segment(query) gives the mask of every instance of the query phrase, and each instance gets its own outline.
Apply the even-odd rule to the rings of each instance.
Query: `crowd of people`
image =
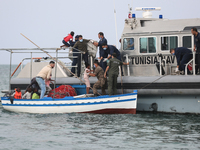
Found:
[[[104,36],[103,32],[98,33],[99,42],[91,42],[97,47],[99,47],[99,58],[94,60],[94,70],[90,70],[90,65],[88,62],[88,56],[87,43],[91,40],[85,39],[84,40],[82,35],[75,35],[75,41],[73,41],[74,32],[72,31],[68,36],[63,39],[63,45],[60,47],[73,47],[73,56],[77,56],[73,58],[72,66],[78,65],[77,76],[80,77],[81,61],[84,60],[85,64],[84,78],[86,86],[86,91],[88,95],[90,87],[91,89],[89,78],[90,76],[97,77],[98,81],[94,84],[92,89],[95,96],[98,96],[97,88],[101,88],[102,92],[102,95],[106,95],[105,91],[107,84],[107,76],[108,78],[108,91],[109,95],[113,95],[117,94],[117,78],[119,73],[119,69],[123,65],[128,65],[129,63],[125,63],[121,61],[121,57],[120,52],[116,47],[112,45],[108,45],[107,39]],[[16,89],[12,96],[16,99],[42,99],[47,91],[48,92],[53,89],[49,86],[51,80],[52,70],[55,65],[55,61],[50,61],[49,65],[45,66],[38,74],[36,77],[31,80],[31,84],[27,88],[25,93],[22,97],[22,94],[20,88]],[[190,49],[183,47],[178,47],[176,48],[170,49],[170,53],[176,56],[177,62],[177,66],[176,71],[185,71],[185,66],[192,58],[192,52]],[[196,65],[196,75],[200,70],[200,34],[194,26],[191,30],[191,32],[194,36],[194,51],[196,51],[196,57],[195,61]],[[73,66],[71,69],[72,77],[75,73],[75,69]],[[40,93],[38,93],[38,88],[42,89]],[[190,74],[190,70],[187,70],[187,73]],[[123,74],[122,69],[121,72]],[[80,51],[82,54],[81,56]]]

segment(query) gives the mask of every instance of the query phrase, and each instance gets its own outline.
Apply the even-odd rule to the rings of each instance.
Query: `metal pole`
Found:
[[[58,55],[58,49],[56,49],[56,62],[55,71],[55,75],[54,88],[54,95],[55,97],[55,93],[56,83],[56,77],[57,67]]]
[[[115,23],[116,37],[116,46],[118,49],[118,39],[117,30],[117,26],[116,15],[115,4],[115,0],[113,0],[114,4],[114,13]]]
[[[161,58],[162,57],[158,57],[160,58],[160,64],[159,62],[160,68],[160,77],[162,74],[162,70],[161,63],[162,65]]]
[[[92,71],[93,69],[93,58],[94,57],[90,56],[90,65]]]
[[[193,51],[193,75],[196,75],[196,71],[195,68],[196,70],[195,65],[195,58],[196,54],[195,56],[196,52]]]
[[[81,52],[81,57],[80,70],[80,77],[82,77],[82,54]],[[80,83],[81,85],[81,82]]]
[[[130,67],[131,66],[127,65],[127,73],[129,77],[130,75]],[[128,59],[128,54],[126,54],[126,56],[127,64],[129,62]]]
[[[9,78],[9,92],[11,95],[11,72],[12,58],[12,51],[11,49],[10,56],[10,65]]]
[[[31,60],[30,73],[30,81],[32,78],[32,51],[31,53]]]

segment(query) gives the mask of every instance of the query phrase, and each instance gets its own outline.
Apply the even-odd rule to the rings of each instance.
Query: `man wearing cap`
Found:
[[[70,34],[67,34],[69,35],[65,37],[62,42],[64,45],[60,46],[61,48],[65,46],[65,47],[69,47],[73,45],[71,45],[73,41],[74,32],[72,30]],[[69,42],[69,43],[68,44],[68,42]]]
[[[94,73],[90,73],[89,76],[93,76],[94,77],[96,76],[98,80],[93,86],[93,93],[96,97],[98,93],[97,92],[97,88],[101,87],[102,93],[102,95],[106,95],[105,89],[106,87],[106,78],[104,78],[104,73],[103,69],[99,66],[99,64],[98,60],[95,60],[94,63],[95,69]]]
[[[99,32],[98,34],[98,38],[100,39],[98,43],[96,42],[94,42],[94,43],[95,46],[99,46],[99,52],[100,66],[103,68],[104,72],[107,66],[107,62],[105,61],[103,61],[105,57],[106,59],[108,55],[107,53],[104,53],[104,51],[102,47],[102,44],[105,43],[107,44],[107,40],[104,36],[104,33],[103,32]]]
[[[50,76],[52,73],[52,69],[54,68],[55,64],[55,62],[54,61],[50,61],[49,65],[48,65],[44,67],[43,68],[37,75],[36,77],[36,81],[38,84],[41,90],[40,99],[41,99],[43,98],[46,91],[45,80],[45,79],[49,80]]]
[[[125,63],[116,58],[117,56],[117,54],[115,53],[112,54],[112,59],[110,59],[110,60],[107,67],[105,72],[104,74],[104,78],[106,78],[106,74],[109,69],[108,78],[109,76],[108,83],[108,89],[109,95],[116,95],[117,93],[117,79],[119,72],[119,66],[122,65],[129,65],[129,61],[128,63]]]

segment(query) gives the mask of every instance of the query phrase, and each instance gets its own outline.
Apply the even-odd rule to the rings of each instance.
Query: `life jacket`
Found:
[[[23,93],[15,91],[15,93],[14,98],[17,99],[21,99],[22,98],[21,95]]]

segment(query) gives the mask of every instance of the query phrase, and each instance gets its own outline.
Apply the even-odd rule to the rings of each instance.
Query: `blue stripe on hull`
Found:
[[[121,102],[134,101],[137,99],[135,98],[133,99],[119,100],[112,101],[98,102],[94,102],[90,103],[92,102],[84,103],[80,103],[76,104],[78,103],[72,104],[1,104],[4,106],[30,106],[39,107],[43,106],[41,107],[56,106],[74,106],[87,105],[91,105],[102,104],[117,103]]]

